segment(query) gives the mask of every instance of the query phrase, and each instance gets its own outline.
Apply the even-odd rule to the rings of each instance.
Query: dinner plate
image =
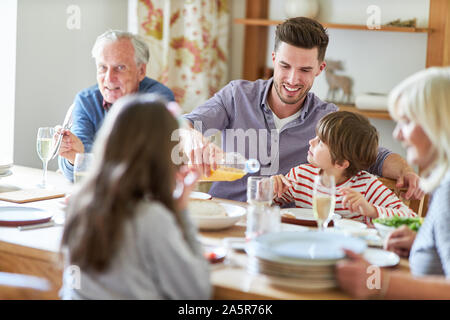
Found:
[[[321,232],[316,231],[312,232],[288,232],[282,231],[277,233],[270,233],[259,236],[252,241],[249,246],[249,254],[264,259],[284,263],[323,265],[327,265],[336,263],[336,261],[345,257],[344,248],[351,250],[357,253],[361,253],[366,249],[367,245],[363,240],[335,233]]]
[[[0,165],[0,175],[6,172],[6,171],[10,171],[8,170],[13,166],[12,162],[11,164],[8,164]]]
[[[208,200],[212,198],[212,196],[208,194],[203,192],[199,192],[193,191],[190,195],[190,199],[195,199]]]
[[[37,208],[29,207],[22,207],[7,206],[3,207],[0,207],[0,226],[21,226],[41,223],[48,222],[52,218],[53,214],[45,210]]]
[[[227,214],[226,216],[222,216],[190,215],[195,222],[200,230],[219,230],[228,228],[232,226],[238,222],[246,213],[246,209],[240,206],[224,203],[219,202],[218,204],[224,207]]]
[[[281,218],[282,222],[292,224],[296,224],[306,226],[317,227],[317,224],[312,208],[286,208],[280,210]],[[328,226],[334,226],[334,220],[338,220],[341,219],[341,216],[335,213],[334,213],[330,222]],[[288,213],[294,215],[295,219],[282,215]]]
[[[2,178],[12,175],[12,171],[11,170],[7,170],[7,171],[0,172],[0,178]]]
[[[392,267],[398,265],[400,261],[400,257],[396,254],[393,252],[388,251],[380,249],[372,248],[368,248],[363,254],[363,256],[371,265],[375,265],[379,267]]]

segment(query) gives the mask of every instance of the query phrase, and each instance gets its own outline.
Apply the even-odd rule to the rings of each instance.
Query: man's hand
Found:
[[[56,133],[54,139],[58,139],[62,130],[63,135],[63,139],[62,139],[60,148],[58,154],[62,157],[66,159],[73,165],[75,159],[76,153],[84,153],[84,146],[80,139],[69,130],[63,130],[59,125],[55,129]]]
[[[409,255],[412,246],[416,236],[416,232],[415,232],[408,227],[404,225],[391,233],[387,238],[384,245],[385,250],[392,251],[399,255],[399,256],[407,258]]]
[[[401,188],[406,188],[408,189],[406,193],[405,192],[401,193],[402,197],[408,200],[411,199],[415,199],[419,200],[423,198],[425,194],[421,188],[420,190],[419,184],[420,178],[412,169],[408,169],[403,172],[397,180],[396,187]]]

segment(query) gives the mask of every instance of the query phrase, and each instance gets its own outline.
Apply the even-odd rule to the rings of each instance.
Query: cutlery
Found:
[[[63,136],[63,132],[66,130],[70,130],[72,125],[72,113],[74,108],[74,104],[72,104],[69,108],[66,114],[61,131],[56,144],[52,155],[50,159],[52,159],[58,154],[62,140]]]

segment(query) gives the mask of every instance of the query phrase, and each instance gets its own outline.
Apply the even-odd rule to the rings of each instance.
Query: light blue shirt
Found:
[[[91,152],[95,137],[101,126],[107,113],[103,106],[103,97],[97,85],[95,85],[83,90],[76,95],[74,102],[75,106],[73,112],[73,124],[71,132],[81,140],[84,146],[85,152]],[[170,89],[155,80],[145,77],[140,83],[138,93],[155,93],[160,95],[169,101],[174,101],[174,95]],[[59,167],[62,171],[68,180],[73,181],[73,164],[72,166],[66,158],[59,157],[58,161]]]

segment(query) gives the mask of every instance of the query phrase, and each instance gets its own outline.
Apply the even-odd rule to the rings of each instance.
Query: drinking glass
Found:
[[[316,219],[319,231],[323,231],[328,225],[331,219],[334,212],[335,204],[335,195],[336,193],[335,180],[334,176],[323,173],[315,177],[313,192],[313,209],[314,215]]]
[[[270,177],[264,176],[249,176],[247,183],[247,202],[252,205],[263,205],[270,206],[272,202],[274,194],[273,191],[273,182]]]
[[[43,178],[42,183],[37,186],[43,188],[47,188],[47,168],[48,162],[52,155],[54,143],[54,139],[53,137],[55,132],[53,127],[42,127],[38,129],[37,138],[37,152],[39,157],[43,163]]]
[[[74,174],[74,183],[76,184],[80,182],[88,173],[90,168],[91,168],[93,160],[93,154],[91,153],[77,153],[75,157],[74,168],[73,170]]]
[[[266,233],[279,232],[281,228],[281,222],[280,209],[278,206],[254,205],[250,204],[247,208],[247,212],[246,233],[245,232],[246,241],[250,241],[259,236]]]

